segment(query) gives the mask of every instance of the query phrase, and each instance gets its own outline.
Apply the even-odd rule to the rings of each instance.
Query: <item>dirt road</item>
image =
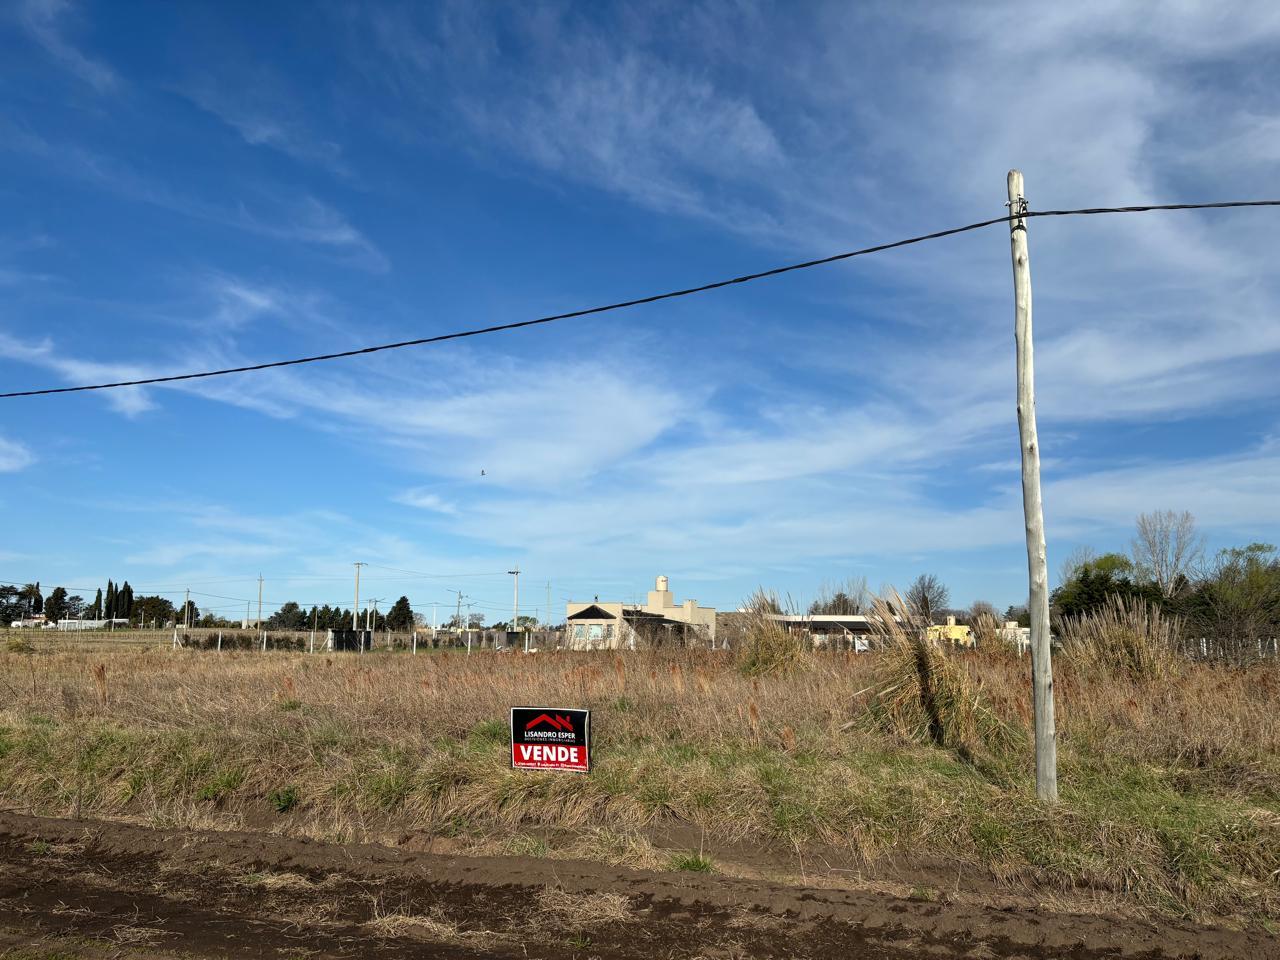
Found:
[[[861,892],[786,887],[693,874],[654,873],[582,862],[516,858],[450,858],[370,845],[334,845],[262,834],[167,831],[114,823],[44,819],[0,812],[0,957],[41,958],[430,958],[793,958],[1010,958],[1195,957],[1203,960],[1280,957],[1280,942],[1262,934],[1084,916],[895,899]]]

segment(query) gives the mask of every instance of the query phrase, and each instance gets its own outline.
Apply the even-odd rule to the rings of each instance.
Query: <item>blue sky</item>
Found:
[[[621,4],[159,4],[18,0],[0,17],[0,370],[6,390],[189,371],[424,336],[656,292],[1002,214],[1007,168],[1020,166],[1035,208],[1280,196],[1280,8],[1271,3],[1055,4],[1026,17],[1023,5],[687,3]],[[934,571],[950,585],[954,604],[1025,597],[1007,232],[996,229],[671,303],[482,339],[171,387],[4,401],[0,409],[1,578],[92,588],[110,576],[233,614],[265,575],[267,602],[351,603],[351,562],[368,561],[362,594],[429,605],[463,591],[494,619],[509,610],[511,565],[525,570],[522,609],[592,597],[632,599],[664,572],[679,597],[730,608],[760,584],[805,603],[822,583],[865,576],[873,589]],[[1214,545],[1280,538],[1280,329],[1275,261],[1280,215],[1249,211],[1036,221],[1032,227],[1040,417],[1051,570],[1076,545],[1121,549],[1140,510],[1191,509]]]

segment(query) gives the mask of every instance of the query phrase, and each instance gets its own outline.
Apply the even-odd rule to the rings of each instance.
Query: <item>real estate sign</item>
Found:
[[[585,772],[589,771],[590,729],[590,711],[585,709],[538,707],[512,707],[511,715],[512,766],[517,769],[558,770]]]

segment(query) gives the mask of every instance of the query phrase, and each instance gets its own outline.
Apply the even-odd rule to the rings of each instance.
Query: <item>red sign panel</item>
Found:
[[[568,708],[513,707],[511,713],[512,766],[517,769],[550,770],[585,772],[589,771],[590,731],[590,710]]]

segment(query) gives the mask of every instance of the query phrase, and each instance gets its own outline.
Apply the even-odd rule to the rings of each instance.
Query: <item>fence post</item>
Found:
[[[220,653],[222,645],[222,631],[219,629],[217,637],[217,652]]]

